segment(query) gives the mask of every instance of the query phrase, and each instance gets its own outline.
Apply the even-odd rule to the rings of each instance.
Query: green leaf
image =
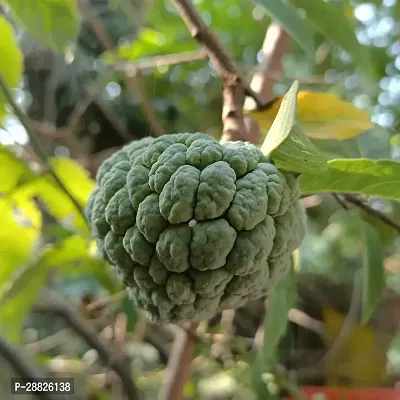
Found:
[[[117,293],[121,288],[119,282],[107,263],[98,257],[95,243],[79,235],[75,235],[67,238],[60,243],[48,249],[43,255],[41,263],[44,267],[48,269],[56,267],[62,275],[67,276],[90,274],[105,288],[111,293]]]
[[[376,308],[380,301],[383,290],[385,286],[385,277],[382,259],[383,253],[378,233],[371,225],[364,221],[360,220],[363,236],[363,278],[362,311],[361,322],[365,324],[372,316]]]
[[[361,159],[337,159],[328,161],[328,170],[323,172],[307,173],[300,176],[300,185],[302,194],[318,193],[327,192],[340,192],[356,194],[375,195],[393,199],[400,199],[400,163],[392,160],[374,160],[359,158]]]
[[[327,170],[327,160],[324,155],[320,152],[303,132],[303,131],[299,124],[295,124],[292,129],[291,133],[285,141],[275,150],[271,153],[271,157],[277,167],[277,168],[299,173],[305,173],[318,170],[319,171],[323,171]]]
[[[344,49],[353,57],[355,63],[366,70],[368,74],[372,72],[372,65],[369,59],[369,54],[366,47],[362,46],[358,41],[355,35],[354,27],[346,17],[343,10],[338,6],[332,2],[328,2],[321,0],[289,0],[293,5],[305,11],[306,15],[306,19],[310,21],[315,27],[319,31],[327,38]]]
[[[33,253],[40,236],[42,221],[41,215],[32,200],[11,196],[0,198],[0,212],[1,218],[0,241],[0,290],[14,272],[16,268],[25,263]]]
[[[62,52],[68,43],[76,39],[79,27],[78,18],[77,0],[40,0],[32,2],[23,0],[5,0],[12,9],[17,22],[34,38],[42,42],[51,48]]]
[[[264,327],[263,345],[260,354],[264,368],[268,368],[275,358],[279,343],[286,332],[288,324],[288,311],[294,306],[297,295],[295,270],[291,268],[289,273],[278,283],[272,293],[269,295],[268,310]]]
[[[0,74],[9,88],[16,88],[22,78],[23,70],[23,56],[13,32],[13,28],[3,16],[0,16],[0,35],[1,39],[0,50],[0,59],[3,60],[0,65]],[[3,117],[8,113],[6,109],[7,101],[0,89],[0,122],[2,122]]]
[[[279,110],[260,150],[265,154],[270,154],[277,167],[286,170],[299,173],[318,170],[322,171],[327,168],[326,159],[316,148],[307,136],[303,132],[301,128],[296,122],[296,117],[297,95],[299,88],[299,84],[296,80],[283,98]]]
[[[282,1],[270,0],[255,0],[255,2],[263,6],[270,17],[280,23],[282,26],[288,33],[303,49],[311,59],[315,59],[315,48],[313,38],[313,31],[307,22],[299,16],[296,9],[289,4]]]

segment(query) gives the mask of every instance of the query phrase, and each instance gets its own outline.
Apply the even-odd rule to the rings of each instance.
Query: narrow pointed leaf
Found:
[[[367,323],[372,316],[380,300],[385,284],[385,279],[382,258],[382,248],[377,231],[369,224],[362,220],[360,221],[363,235],[363,279],[362,312],[361,323]]]

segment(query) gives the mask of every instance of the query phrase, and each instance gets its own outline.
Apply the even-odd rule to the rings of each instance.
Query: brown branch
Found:
[[[349,203],[353,204],[372,216],[380,220],[386,224],[390,226],[399,232],[400,232],[400,225],[399,223],[395,221],[386,214],[380,211],[373,208],[364,202],[359,198],[351,195],[345,194],[344,195],[344,200]]]
[[[7,361],[14,371],[22,378],[31,380],[41,378],[45,378],[46,376],[45,372],[37,365],[33,365],[28,358],[27,355],[22,353],[20,349],[16,348],[5,340],[4,338],[0,336],[0,357]],[[53,400],[56,398],[50,394],[46,393],[37,393],[36,396],[44,400]]]
[[[202,43],[206,50],[208,55],[216,70],[222,79],[224,87],[223,96],[223,109],[222,118],[224,126],[222,141],[233,140],[245,140],[246,136],[246,128],[244,123],[243,110],[243,105],[246,94],[254,98],[258,105],[262,107],[262,102],[258,94],[253,91],[241,75],[232,58],[219,41],[216,35],[207,26],[190,0],[173,0],[174,4],[193,37],[201,43]]]
[[[168,360],[166,381],[162,389],[159,394],[159,400],[184,400],[184,388],[186,383],[190,377],[190,365],[196,341],[192,337],[191,335],[188,335],[185,329],[179,329],[176,334],[171,353]],[[193,332],[197,328],[198,324],[196,323],[190,323],[188,329]]]
[[[244,104],[244,109],[261,109],[266,107],[274,98],[274,85],[276,80],[280,79],[282,73],[283,63],[283,58],[288,48],[289,36],[277,23],[271,23],[266,33],[262,48],[263,56],[263,62],[257,67],[250,85],[253,90],[259,94],[263,101],[262,107],[251,98],[247,97]],[[247,128],[249,138],[256,144],[260,144],[261,133],[258,125],[251,117],[246,117],[245,121]]]
[[[97,351],[99,357],[103,364],[112,368],[121,380],[123,386],[128,399],[133,400],[139,399],[138,391],[134,383],[125,360],[121,360],[120,356],[103,341],[82,316],[70,307],[63,297],[54,292],[48,292],[46,295],[46,302],[35,306],[36,312],[42,308],[47,312],[51,312],[64,319],[71,329],[81,337],[89,346]]]
[[[257,68],[253,76],[250,86],[262,99],[263,104],[267,104],[274,99],[274,81],[279,80],[282,74],[283,64],[283,58],[288,48],[289,40],[289,36],[279,24],[273,22],[270,24],[266,33],[262,48],[263,56],[263,61]],[[253,99],[246,99],[245,108],[247,108],[247,103]],[[273,74],[273,79],[270,78]],[[255,105],[260,108],[258,104]]]

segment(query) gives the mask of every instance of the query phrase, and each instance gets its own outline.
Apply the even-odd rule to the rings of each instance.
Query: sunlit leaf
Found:
[[[340,140],[348,139],[358,135],[374,127],[369,115],[365,111],[358,108],[347,102],[341,100],[334,95],[329,93],[304,91],[299,91],[297,98],[297,119],[307,136],[311,138],[318,139],[329,140],[333,139]],[[249,113],[259,124],[263,130],[272,129],[274,119],[283,101],[283,97],[279,97],[270,108],[264,111],[253,111]]]
[[[0,212],[2,220],[0,234],[0,292],[3,293],[10,289],[9,284],[10,278],[14,276],[19,269],[24,268],[34,254],[40,236],[41,220],[41,215],[32,201],[23,197],[19,197],[14,195],[0,199]],[[23,294],[18,300],[5,304],[0,307],[0,329],[4,335],[12,342],[19,343],[20,339],[20,328],[30,302],[34,297],[38,286],[41,286],[40,276],[36,275],[32,275],[29,281],[29,287],[24,288]]]
[[[0,272],[0,289],[17,267],[25,263],[34,250],[37,242],[40,236],[41,220],[41,215],[32,200],[22,197],[11,196],[0,199],[1,228],[0,231],[0,261],[1,265]]]
[[[362,318],[362,322],[365,323],[371,318],[381,298],[382,293],[385,286],[385,279],[383,265],[383,253],[378,233],[371,225],[360,219],[360,223],[363,234],[363,273]]]
[[[55,173],[60,179],[74,198],[80,203],[85,205],[89,196],[94,187],[95,183],[90,177],[89,172],[76,162],[70,158],[64,157],[59,157],[50,159],[51,164]]]
[[[369,73],[372,71],[371,64],[368,54],[367,49],[358,42],[355,34],[354,27],[350,21],[345,15],[344,10],[332,2],[328,2],[321,0],[289,0],[293,5],[305,11],[306,19],[312,23],[327,39],[338,45],[348,52],[353,57],[354,62]]]
[[[313,30],[306,20],[302,19],[299,15],[296,9],[286,2],[273,0],[254,0],[254,2],[263,6],[270,17],[280,23],[282,26],[303,49],[312,60],[315,56],[315,50],[313,36]]]
[[[73,227],[79,230],[87,230],[87,226],[85,221],[82,216],[78,214],[77,210],[72,201],[60,187],[50,174],[46,173],[21,186],[18,190],[21,194],[27,197],[31,197],[36,196],[43,201],[49,213],[69,227]],[[68,158],[53,158],[50,161],[56,174],[66,187],[68,191],[79,204],[84,207],[91,192],[95,184],[89,176],[88,172],[73,160]]]
[[[326,159],[303,133],[301,128],[296,122],[296,103],[299,84],[296,80],[282,100],[279,110],[267,135],[261,147],[261,151],[265,154],[269,154],[274,162],[279,168],[299,173],[318,170],[322,171],[327,168]]]
[[[77,0],[41,0],[33,2],[28,2],[24,0],[5,0],[12,9],[17,22],[34,38],[57,50],[62,51],[67,44],[76,38],[79,29],[78,18]]]
[[[12,27],[3,16],[0,16],[0,36],[1,40],[0,49],[0,60],[2,60],[0,67],[0,74],[9,88],[14,88],[18,86],[23,74],[23,56],[13,32]],[[0,122],[7,113],[6,107],[7,103],[4,95],[0,89]]]
[[[328,162],[328,170],[324,172],[307,173],[300,176],[300,182],[301,192],[304,194],[323,192],[341,192],[357,194],[374,195],[395,199],[400,199],[400,163],[395,161],[389,160],[349,159],[335,159]]]
[[[20,181],[25,177],[32,174],[28,165],[26,164],[12,153],[8,147],[4,146],[0,146],[0,168],[2,175],[0,181],[0,194],[8,194],[14,190],[17,186]]]

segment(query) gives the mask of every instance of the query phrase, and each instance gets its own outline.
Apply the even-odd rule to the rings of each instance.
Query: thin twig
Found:
[[[242,85],[246,94],[254,98],[257,103],[261,106],[263,103],[259,96],[246,84],[234,62],[231,56],[219,41],[215,34],[211,31],[202,19],[200,15],[190,0],[173,0],[174,4],[188,28],[193,38],[194,38],[204,45],[210,58],[214,65],[218,73],[224,81],[234,82],[235,81]]]
[[[348,204],[341,198],[339,194],[335,193],[332,194],[332,195],[335,199],[343,208],[343,209],[348,210],[349,208]]]
[[[345,201],[346,201],[355,205],[363,210],[367,213],[379,219],[399,232],[400,232],[400,224],[392,219],[386,214],[380,211],[373,208],[367,204],[357,197],[351,195],[345,194],[344,196],[343,194]]]
[[[44,308],[62,318],[67,322],[71,329],[75,331],[80,337],[82,337],[89,346],[97,351],[99,357],[103,363],[113,369],[120,378],[128,399],[131,400],[135,400],[139,399],[138,391],[135,385],[124,360],[121,360],[117,352],[114,352],[104,341],[99,338],[97,333],[90,326],[85,319],[70,307],[63,297],[51,291],[47,297],[47,301],[43,304]],[[40,303],[37,307],[41,307]]]
[[[289,40],[289,36],[283,28],[279,24],[272,22],[268,27],[262,47],[263,59],[262,63],[258,66],[253,76],[250,86],[263,99],[263,104],[267,104],[274,99],[274,81],[281,78],[283,66],[283,58],[288,48]],[[245,108],[247,108],[247,104],[252,100],[248,98],[245,103]],[[270,78],[273,74],[273,79]]]
[[[29,123],[25,115],[21,110],[14,100],[10,90],[4,80],[4,79],[0,73],[0,85],[8,102],[11,106],[14,112],[19,119],[21,123],[24,127],[29,137],[32,147],[50,174],[54,179],[60,187],[69,198],[79,213],[83,218],[86,222],[86,218],[82,207],[72,195],[54,171],[45,151],[43,149],[40,142],[33,133]]]
[[[46,374],[41,369],[38,365],[33,365],[28,358],[26,354],[21,353],[20,349],[16,348],[9,343],[4,338],[0,336],[0,356],[7,361],[15,372],[22,378],[31,380],[41,378],[45,378]],[[39,393],[35,393],[37,397],[46,400],[55,400],[55,397],[50,394],[45,392],[41,393],[37,392]]]
[[[201,50],[183,52],[179,53],[163,55],[159,55],[152,57],[141,59],[137,61],[124,61],[122,60],[116,61],[112,68],[117,72],[123,72],[127,69],[132,68],[138,71],[162,67],[167,67],[179,64],[192,62],[199,61],[203,60],[207,58],[207,52],[203,49],[199,49]]]
[[[159,394],[159,400],[184,400],[184,387],[190,376],[190,365],[195,345],[195,340],[189,335],[187,333],[185,329],[179,329],[176,335],[168,362],[166,381],[162,389]],[[195,323],[190,323],[189,330],[194,332],[198,325]]]

